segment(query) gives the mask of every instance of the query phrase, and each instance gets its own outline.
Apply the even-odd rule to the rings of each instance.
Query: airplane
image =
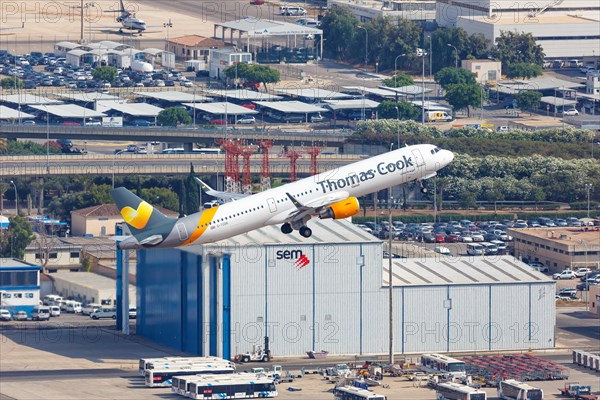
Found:
[[[147,27],[146,22],[136,17],[135,14],[125,8],[123,1],[124,0],[120,0],[120,10],[106,11],[105,12],[121,13],[116,19],[116,22],[118,22],[122,25],[119,29],[119,33],[123,33],[123,29],[133,31],[137,31],[140,35],[147,30],[148,26]]]
[[[25,25],[25,22],[22,22],[22,25],[19,27],[4,27],[0,28],[0,31],[10,30],[23,29],[24,29]]]
[[[199,178],[195,177],[194,178],[198,183],[200,187],[205,193],[209,195],[220,199],[225,202],[236,200],[249,196],[249,194],[235,193],[220,191],[215,190]]]
[[[177,219],[166,216],[125,188],[121,187],[111,190],[110,194],[132,234],[117,244],[120,249],[169,248],[214,242],[270,225],[281,225],[282,233],[289,234],[296,230],[305,238],[311,237],[312,231],[306,224],[313,217],[339,219],[351,217],[359,212],[358,197],[410,181],[418,181],[421,185],[421,190],[425,192],[422,181],[433,177],[454,159],[453,153],[430,144],[422,144],[405,147],[290,183],[242,198]]]

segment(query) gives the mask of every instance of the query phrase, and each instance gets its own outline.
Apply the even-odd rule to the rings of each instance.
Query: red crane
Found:
[[[262,155],[261,176],[261,191],[269,190],[271,186],[270,177],[270,171],[269,154],[270,150],[273,146],[273,140],[261,140],[258,144]]]
[[[297,180],[297,160],[301,157],[301,153],[297,151],[293,150],[288,150],[285,156],[289,158],[290,160],[290,181],[293,182]]]
[[[226,192],[239,192],[240,181],[239,172],[239,156],[242,152],[242,147],[239,140],[229,139],[219,139],[217,141],[225,151],[225,174]]]
[[[250,163],[250,159],[253,153],[255,146],[249,145],[251,146],[243,146],[241,149],[241,155],[243,160],[242,175],[242,192],[246,194],[251,194],[252,190],[251,174]]]
[[[310,157],[310,175],[316,175],[318,172],[318,166],[317,159],[318,155],[322,153],[323,147],[321,146],[316,145],[309,147],[306,149],[306,153],[308,153]]]

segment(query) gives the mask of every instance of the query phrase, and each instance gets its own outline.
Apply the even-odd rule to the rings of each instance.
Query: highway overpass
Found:
[[[17,156],[0,156],[0,176],[10,179],[14,177],[29,177],[67,175],[102,175],[106,176],[117,175],[173,175],[189,173],[191,163],[197,175],[224,174],[225,159],[223,155],[187,154],[144,154],[122,153],[120,154],[93,154]],[[336,168],[357,161],[366,157],[361,155],[320,155],[318,160],[320,172]],[[290,170],[290,163],[287,157],[280,155],[272,154],[270,160],[271,172],[272,176],[289,176]],[[307,154],[298,160],[298,174],[306,176],[310,170],[310,160]],[[261,154],[251,156],[251,171],[253,175],[259,175],[261,166]]]

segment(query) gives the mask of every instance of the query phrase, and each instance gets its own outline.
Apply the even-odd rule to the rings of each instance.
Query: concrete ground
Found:
[[[179,398],[166,388],[147,389],[137,371],[137,360],[142,357],[157,357],[179,354],[136,336],[126,337],[115,332],[111,321],[90,321],[86,317],[68,316],[61,319],[43,323],[31,322],[0,324],[0,400],[19,399],[29,400],[38,399],[120,399]],[[330,391],[333,385],[325,381],[318,375],[310,374],[290,384],[282,384],[278,387],[280,399],[301,399],[322,400],[334,398]],[[384,377],[384,382],[389,388],[376,388],[374,392],[386,395],[388,399],[435,399],[435,392],[403,378]],[[598,339],[586,337],[585,330],[598,324],[598,320],[584,319],[584,309],[569,309],[564,312],[559,310],[559,317],[573,318],[573,326],[580,320],[581,332],[564,331],[563,343],[600,348]],[[599,391],[600,374],[580,368],[572,368],[569,350],[551,350],[539,355],[570,369],[569,380],[592,385],[594,391]],[[276,359],[275,363],[283,365],[286,370],[298,370],[302,365],[309,366],[309,359],[299,358],[295,359]],[[546,392],[546,398],[558,398],[555,394],[564,381],[534,382]],[[320,366],[332,366],[339,362],[352,362],[352,359],[337,358],[321,362]],[[298,392],[290,392],[286,389],[291,386],[303,389]],[[485,389],[491,398],[495,398],[495,389]],[[249,370],[253,365],[238,366],[238,370]]]

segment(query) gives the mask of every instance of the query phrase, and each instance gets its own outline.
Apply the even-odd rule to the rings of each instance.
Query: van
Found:
[[[49,306],[50,312],[50,316],[53,317],[60,317],[61,312],[59,306]]]
[[[43,304],[47,306],[59,306],[63,302],[63,298],[58,295],[50,294],[43,297]]]
[[[74,301],[72,301],[67,304],[66,311],[68,313],[81,313],[82,311],[82,305],[80,302]]]
[[[500,240],[493,240],[489,242],[493,244],[497,247],[497,251],[499,252],[503,252],[508,249],[506,243]]]
[[[495,244],[488,242],[481,242],[480,245],[484,248],[484,252],[486,255],[490,255],[497,254],[498,252],[498,248]]]
[[[483,255],[485,251],[484,247],[481,244],[477,243],[468,243],[467,246],[467,254],[470,255]]]
[[[307,14],[307,12],[303,7],[289,6],[280,6],[279,11],[280,15],[291,16],[303,16]]]
[[[50,316],[50,308],[46,306],[37,306],[32,309],[31,316],[32,320],[36,321],[49,320]]]
[[[95,303],[90,303],[83,307],[82,308],[81,313],[84,315],[90,315],[97,309],[101,308],[103,307],[99,304]]]
[[[453,117],[446,112],[444,111],[426,111],[425,114],[425,121],[428,122],[449,122],[453,120]]]

